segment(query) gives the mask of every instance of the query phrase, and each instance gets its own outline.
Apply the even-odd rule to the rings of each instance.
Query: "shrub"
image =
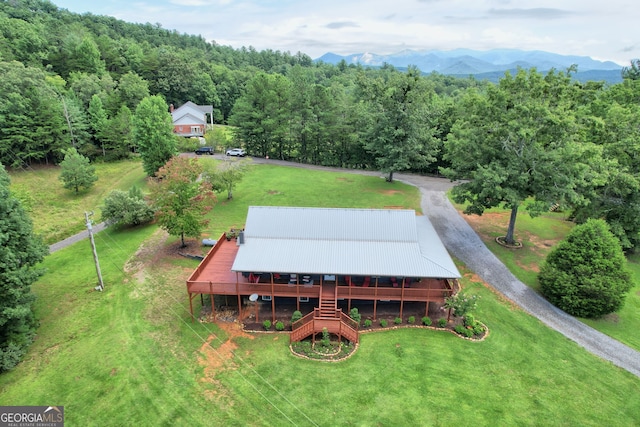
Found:
[[[454,331],[460,335],[469,338],[473,337],[474,333],[474,330],[466,327],[460,324],[459,324],[454,327]]]
[[[284,327],[284,323],[282,321],[278,321],[275,323],[275,327],[277,331],[283,331],[285,326]]]
[[[112,190],[107,196],[104,201],[104,205],[102,208],[102,215],[101,219],[110,225],[119,226],[134,226],[150,222],[154,216],[154,210],[147,204],[140,190],[136,187],[132,187],[128,193],[120,190]]]
[[[447,323],[447,319],[445,318],[440,318],[437,323],[438,327],[442,328],[446,327]]]
[[[272,322],[270,320],[266,320],[262,323],[265,330],[269,330],[271,328]]]
[[[542,293],[551,303],[572,315],[580,317],[596,317],[611,313],[621,308],[628,292],[632,288],[631,276],[620,243],[612,233],[604,220],[590,219],[585,223],[574,227],[564,241],[560,242],[549,254],[541,269],[538,277]]]
[[[359,325],[361,320],[361,315],[358,310],[358,309],[354,307],[350,311],[350,315],[349,313],[350,318],[357,322]]]
[[[394,320],[394,324],[398,325],[402,323],[402,318],[400,317],[396,317]]]
[[[410,324],[414,324],[415,322],[415,316],[409,316],[408,319],[408,323]]]
[[[482,335],[485,331],[485,329],[483,325],[479,322],[475,322],[473,326],[473,331],[475,335]]]
[[[365,319],[364,323],[364,327],[368,327],[367,328],[372,326],[372,320],[370,319]]]
[[[464,317],[463,322],[464,326],[473,326],[476,322],[474,316],[471,314],[469,314]]]
[[[297,310],[293,312],[291,319],[291,323],[293,323],[299,320],[303,317],[302,313],[298,310]]]
[[[380,321],[380,325],[383,327],[387,327],[388,323],[389,322],[385,319],[381,319]]]
[[[423,325],[427,326],[431,326],[432,324],[432,320],[427,316],[423,316],[421,320]]]
[[[327,328],[325,326],[322,331],[322,335],[321,344],[325,347],[329,347],[330,343],[330,333],[329,333]]]
[[[453,315],[457,317],[464,317],[468,313],[476,309],[478,296],[474,295],[467,296],[462,290],[456,294],[446,298],[444,306],[447,309],[453,309]]]

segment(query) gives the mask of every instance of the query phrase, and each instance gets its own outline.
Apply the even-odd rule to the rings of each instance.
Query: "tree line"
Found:
[[[116,160],[135,152],[146,153],[145,171],[152,176],[174,152],[175,143],[156,143],[167,138],[169,103],[178,106],[187,101],[214,106],[214,122],[235,126],[236,141],[251,155],[329,166],[382,170],[390,182],[395,172],[433,173],[467,181],[453,192],[457,200],[468,202],[468,212],[479,213],[498,204],[512,210],[512,220],[504,239],[512,244],[516,214],[521,208],[535,215],[554,206],[569,209],[577,223],[592,218],[605,218],[625,249],[632,250],[640,243],[639,186],[639,63],[635,59],[623,72],[624,82],[613,85],[596,82],[580,83],[571,78],[572,69],[541,73],[534,70],[520,70],[514,75],[506,75],[496,84],[435,74],[424,75],[417,69],[398,70],[388,65],[375,69],[355,65],[315,63],[305,54],[247,48],[235,49],[149,24],[129,24],[110,17],[73,14],[45,0],[18,0],[0,3],[0,163],[12,167],[33,163],[59,163],[70,146],[92,160]]]

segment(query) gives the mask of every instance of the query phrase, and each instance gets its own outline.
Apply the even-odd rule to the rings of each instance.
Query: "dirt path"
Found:
[[[557,331],[592,353],[635,375],[640,377],[640,352],[639,352],[588,326],[553,306],[514,276],[485,245],[468,223],[462,218],[448,200],[445,193],[454,185],[446,179],[406,174],[394,174],[396,179],[418,187],[422,194],[422,210],[429,218],[449,252],[463,262],[482,279],[496,290],[553,329]],[[339,169],[269,159],[253,158],[254,163],[271,164],[320,170],[328,170],[354,173],[379,177],[380,172]],[[84,231],[63,241],[50,246],[50,251],[53,252],[88,237],[88,233]],[[94,227],[94,232],[98,232],[104,228],[104,224],[99,224]],[[219,159],[225,156],[216,155]]]

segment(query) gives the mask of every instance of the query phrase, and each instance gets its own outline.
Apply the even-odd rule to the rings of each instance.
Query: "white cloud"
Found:
[[[526,3],[506,0],[326,0],[322,2],[295,0],[145,0],[130,4],[124,0],[106,0],[98,2],[86,2],[79,0],[60,0],[56,3],[73,11],[112,15],[130,22],[161,23],[163,27],[190,34],[199,34],[211,41],[237,48],[244,46],[294,52],[301,51],[315,58],[329,51],[342,54],[368,52],[386,54],[407,48],[419,50],[467,48],[481,49],[502,48],[538,49],[564,54],[583,55],[612,60],[627,65],[630,59],[640,57],[640,43],[633,28],[637,26],[636,6],[628,0],[610,0],[606,2],[591,0],[532,0]]]

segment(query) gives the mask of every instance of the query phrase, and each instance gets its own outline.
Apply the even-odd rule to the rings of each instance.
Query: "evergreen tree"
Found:
[[[176,138],[173,133],[173,122],[166,103],[160,96],[154,95],[143,99],[137,106],[132,120],[134,141],[142,158],[143,163],[143,167],[148,176],[154,176],[160,167],[166,164],[176,153]]]
[[[65,159],[60,163],[61,173],[59,178],[64,184],[64,188],[74,190],[77,194],[81,188],[90,188],[98,178],[95,171],[95,167],[91,165],[88,158],[78,153],[75,148],[70,148],[65,151]]]
[[[31,284],[42,274],[42,270],[35,267],[48,252],[48,248],[33,233],[31,221],[18,199],[12,195],[9,188],[10,182],[9,177],[2,165],[0,165],[0,325],[0,372],[12,369],[23,357],[35,334],[36,322],[32,308],[32,304],[35,298],[30,289]]]
[[[590,219],[586,223],[576,226],[567,236],[548,256],[539,274],[539,280],[543,295],[553,304],[570,314],[580,317],[597,317],[616,311],[622,307],[626,294],[632,287],[631,276],[619,242],[609,229],[605,221],[600,219]]]

